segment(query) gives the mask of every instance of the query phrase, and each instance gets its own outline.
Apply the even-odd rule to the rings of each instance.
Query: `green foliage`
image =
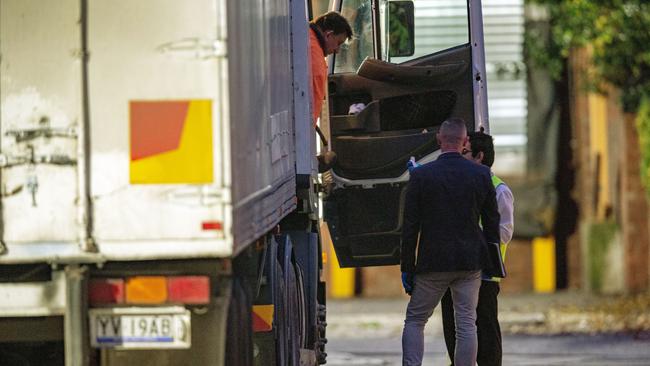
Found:
[[[623,106],[626,111],[636,111],[643,94],[650,95],[650,2],[646,0],[528,0],[529,2],[545,5],[549,12],[551,25],[550,39],[544,40],[540,33],[528,33],[526,40],[526,50],[538,65],[547,67],[553,76],[560,77],[564,63],[572,48],[591,45],[593,49],[593,72],[588,79],[592,87],[598,88],[604,81],[621,89],[623,96]]]
[[[542,33],[534,29],[527,34],[525,47],[533,62],[548,69],[552,76],[557,78],[561,76],[571,49],[589,45],[592,49],[592,68],[586,78],[588,89],[597,90],[605,83],[611,84],[622,91],[622,107],[627,112],[638,112],[637,127],[641,152],[641,175],[646,189],[650,194],[650,100],[650,22],[650,0],[528,0],[529,2],[543,5],[548,9],[550,20],[550,31],[546,40]]]
[[[650,194],[650,97],[646,97],[642,98],[636,118],[636,122],[639,139],[639,145],[641,153],[641,172],[640,170],[641,179],[648,193]]]
[[[616,223],[612,221],[604,221],[606,222],[592,224],[589,229],[588,248],[589,252],[588,256],[589,260],[589,277],[591,288],[596,291],[602,290],[604,277],[604,270],[608,267],[607,258],[610,247],[618,230]]]

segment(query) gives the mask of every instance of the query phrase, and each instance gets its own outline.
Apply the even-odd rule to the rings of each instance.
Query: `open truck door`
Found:
[[[341,267],[351,267],[399,264],[404,196],[409,176],[406,162],[413,156],[419,164],[432,161],[439,155],[439,148],[435,136],[442,122],[451,116],[465,119],[469,132],[484,127],[488,132],[487,98],[481,0],[425,0],[403,1],[373,0],[338,0],[334,5],[350,22],[355,35],[348,45],[330,59],[329,94],[329,130],[330,144],[338,159],[332,169],[322,176],[325,187],[324,214]]]

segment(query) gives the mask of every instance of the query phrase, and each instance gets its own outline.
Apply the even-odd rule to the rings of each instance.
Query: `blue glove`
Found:
[[[406,293],[411,296],[412,290],[413,292],[415,275],[416,274],[412,273],[406,272],[402,272],[402,283]]]
[[[411,157],[409,161],[407,163],[407,168],[410,174],[415,168],[421,166],[416,162],[414,157]]]

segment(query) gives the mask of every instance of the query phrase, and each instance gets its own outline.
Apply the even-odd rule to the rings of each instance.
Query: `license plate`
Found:
[[[112,308],[90,309],[89,314],[91,345],[95,348],[138,349],[164,348],[169,349],[185,349],[191,347],[191,323],[190,312],[182,307],[166,307],[162,308]]]

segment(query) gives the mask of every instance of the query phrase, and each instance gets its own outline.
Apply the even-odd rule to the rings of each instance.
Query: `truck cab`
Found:
[[[481,7],[480,0],[426,0],[404,1],[370,0],[339,0],[334,6],[350,21],[354,34],[353,39],[337,54],[329,59],[331,71],[328,82],[329,120],[323,119],[329,135],[331,149],[337,154],[337,163],[323,175],[324,191],[324,218],[327,222],[339,262],[342,267],[393,265],[399,263],[403,205],[405,190],[409,177],[407,162],[412,156],[419,164],[434,160],[440,154],[435,135],[443,121],[451,117],[463,118],[469,132],[483,127],[488,132],[487,93]]]

